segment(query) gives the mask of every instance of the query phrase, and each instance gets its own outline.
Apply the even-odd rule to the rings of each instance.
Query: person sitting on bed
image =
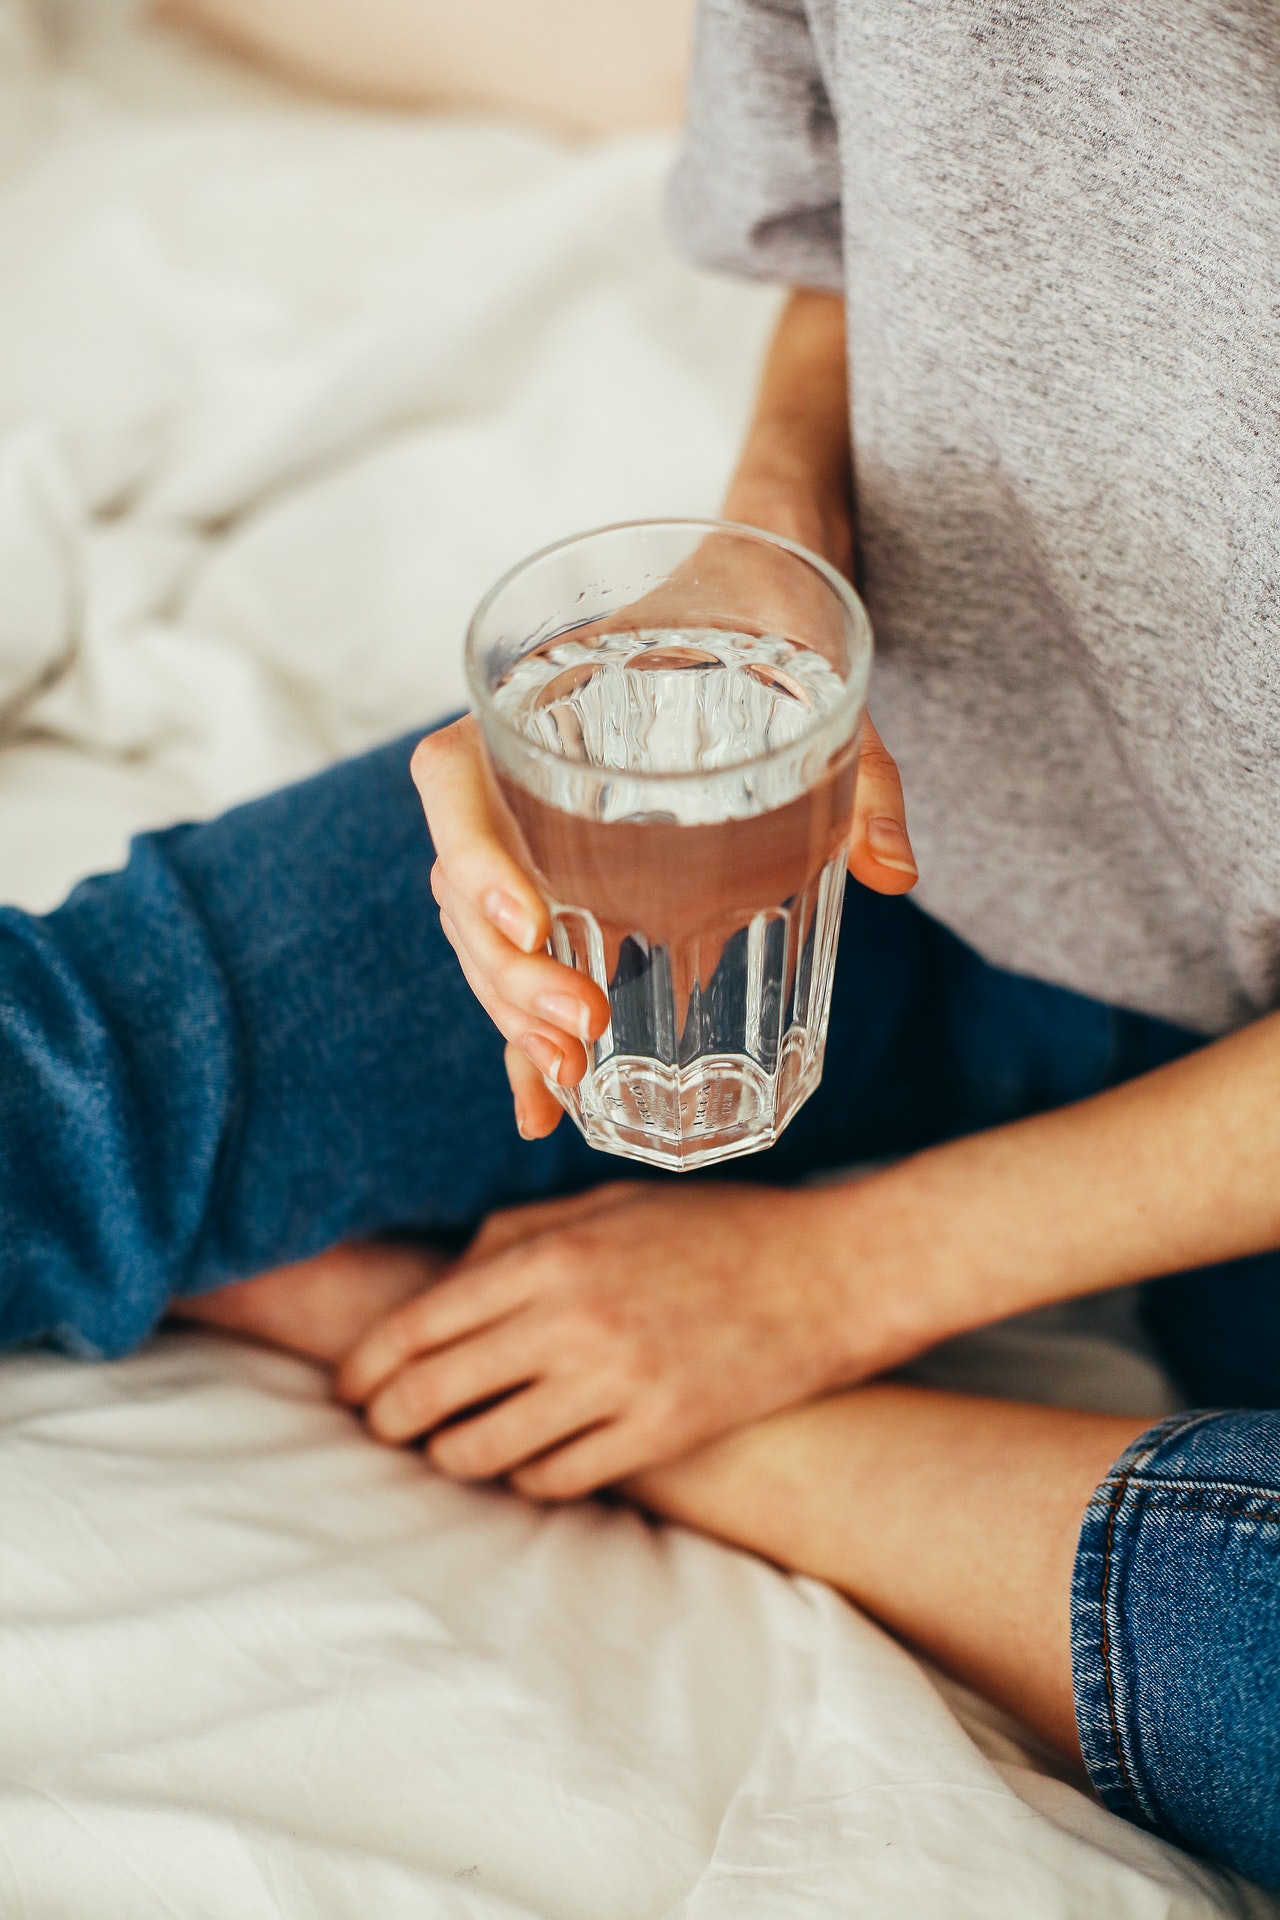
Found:
[[[139,838],[125,872],[85,882],[56,913],[0,919],[0,1339],[112,1356],[138,1345],[170,1306],[336,1361],[336,1388],[387,1442],[423,1437],[437,1470],[560,1500],[618,1483],[644,1504],[832,1582],[893,1630],[1083,1761],[1105,1804],[1132,1821],[1280,1888],[1280,769],[1276,685],[1280,93],[1276,17],[1264,0],[1079,10],[857,0],[709,0],[702,11],[689,126],[671,200],[677,236],[703,262],[792,282],[725,515],[789,534],[858,572],[880,637],[875,713],[907,776],[923,902],[894,763],[873,731],[864,751],[824,1081],[776,1147],[722,1178],[626,1180],[567,1127],[544,1081],[574,1082],[605,1013],[595,989],[548,957],[546,908],[497,833],[469,719],[433,733],[414,758],[436,861],[433,868],[402,741],[211,823]],[[1147,1423],[932,1392],[886,1376],[938,1341],[1022,1309],[1141,1281],[1146,1329],[1197,1412]],[[802,1186],[805,1175],[879,1161],[858,1183]]]

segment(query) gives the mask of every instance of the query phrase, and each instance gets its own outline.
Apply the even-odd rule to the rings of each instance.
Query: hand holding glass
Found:
[[[468,680],[498,785],[550,913],[555,957],[591,977],[609,998],[610,1025],[588,1049],[588,1071],[577,1088],[552,1087],[591,1145],[674,1170],[705,1165],[768,1146],[819,1082],[872,642],[859,600],[835,570],[793,543],[747,529],[685,520],[612,527],[558,544],[512,570],[480,604],[467,637]]]

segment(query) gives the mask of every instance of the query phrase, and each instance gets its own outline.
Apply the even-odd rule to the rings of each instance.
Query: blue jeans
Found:
[[[88,881],[46,918],[0,911],[0,1346],[43,1340],[86,1355],[121,1355],[148,1335],[173,1295],[206,1290],[360,1234],[466,1235],[489,1210],[618,1177],[620,1163],[590,1150],[567,1123],[546,1142],[523,1143],[514,1129],[498,1037],[471,996],[443,938],[428,883],[431,856],[402,741],[209,823],[141,837],[124,872]],[[1085,1757],[1100,1794],[1117,1812],[1280,1887],[1280,1413],[1280,1260],[1269,1256],[1149,1284],[1146,1320],[1190,1400],[1238,1410],[1167,1423],[1142,1439],[1098,1491],[1084,1522],[1072,1598],[1077,1698]],[[1199,1036],[992,967],[914,906],[851,888],[845,910],[823,1083],[774,1149],[729,1169],[730,1177],[773,1182],[896,1154],[1087,1096],[1188,1052]]]

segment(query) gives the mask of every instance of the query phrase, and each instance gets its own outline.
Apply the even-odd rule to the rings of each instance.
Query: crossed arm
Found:
[[[1070,1581],[1085,1503],[1144,1421],[1010,1404],[872,1378],[942,1339],[1022,1309],[1280,1246],[1280,1016],[1273,1016],[1113,1092],[917,1154],[853,1185],[800,1192],[747,1186],[620,1186],[493,1216],[454,1266],[421,1252],[355,1245],[187,1304],[191,1312],[336,1361],[336,1387],[389,1442],[425,1433],[433,1465],[460,1478],[505,1475],[533,1497],[567,1498],[612,1481],[638,1503],[833,1584],[942,1667],[1012,1710],[1070,1758],[1078,1759],[1070,1638]],[[508,1040],[508,1069],[524,1132],[546,1132],[560,1114],[525,1046],[542,1037],[568,1077],[583,1071],[582,1039],[598,1029],[589,987],[541,953],[543,903],[489,831],[466,730],[417,768],[441,860],[435,886],[467,967]],[[786,532],[847,565],[851,554],[841,311],[835,300],[799,295],[783,319],[727,514]],[[895,768],[876,739],[863,769],[849,865],[862,884],[903,892],[915,877]],[[565,1026],[548,1017],[548,997],[567,1003]]]
[[[925,1151],[854,1185],[798,1193],[740,1184],[683,1188],[620,1185],[495,1216],[459,1263],[427,1291],[403,1270],[392,1296],[344,1323],[351,1347],[336,1376],[340,1394],[365,1408],[372,1431],[391,1442],[428,1432],[434,1464],[464,1478],[506,1474],[532,1496],[570,1498],[776,1412],[876,1375],[953,1334],[1024,1309],[1280,1245],[1280,1017],[1271,1017],[1142,1079],[1074,1106]],[[605,1011],[595,988],[545,954],[546,908],[494,829],[474,736],[463,722],[421,752],[415,767],[439,859],[433,882],[446,930],[475,989],[504,1033],[516,1111],[526,1136],[547,1133],[561,1116],[542,1073],[574,1081],[585,1068],[584,1042],[602,1029]],[[726,514],[797,537],[847,567],[851,547],[842,306],[828,295],[797,294],[783,317]],[[849,866],[857,880],[885,892],[904,892],[915,880],[900,788],[890,757],[873,733],[862,767]],[[241,1311],[230,1296],[212,1296],[208,1317]]]

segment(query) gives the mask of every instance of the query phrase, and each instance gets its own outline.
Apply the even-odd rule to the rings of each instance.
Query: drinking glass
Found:
[[[510,570],[479,604],[467,636],[467,673],[475,707],[512,833],[550,908],[553,954],[605,990],[611,1016],[577,1088],[551,1087],[592,1146],[674,1171],[708,1165],[769,1146],[820,1081],[872,641],[867,615],[848,583],[820,558],[786,539],[727,523],[673,520],[610,526],[556,543]]]

